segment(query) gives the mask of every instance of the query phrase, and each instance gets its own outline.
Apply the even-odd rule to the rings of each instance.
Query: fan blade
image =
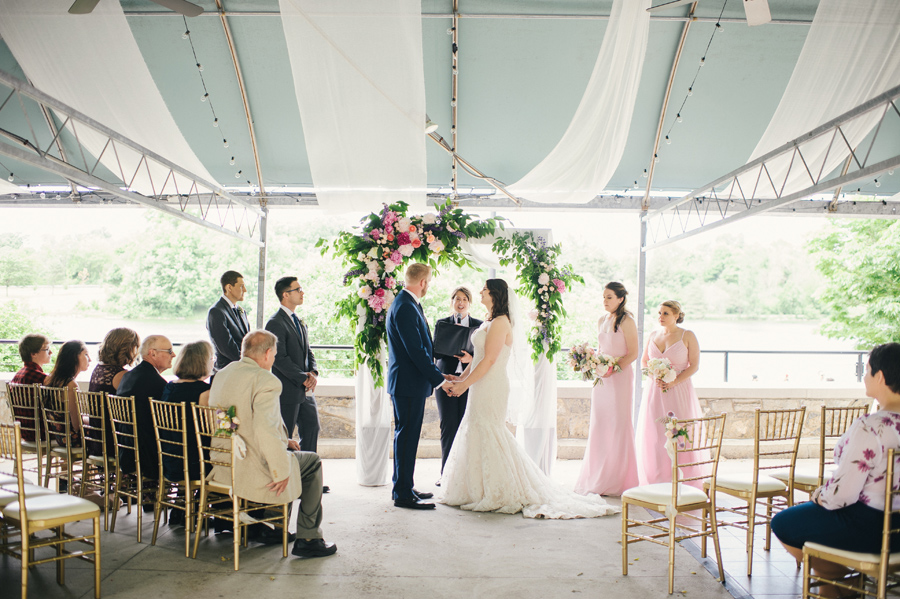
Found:
[[[692,3],[697,0],[670,0],[670,1],[648,8],[646,12],[654,12],[683,5]]]
[[[194,17],[204,13],[203,9],[199,6],[185,0],[150,0],[155,3],[187,17]]]
[[[68,10],[68,13],[73,14],[87,14],[92,12],[99,2],[99,0],[75,0],[75,1]]]

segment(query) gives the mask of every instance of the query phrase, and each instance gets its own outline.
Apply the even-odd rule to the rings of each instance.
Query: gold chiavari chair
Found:
[[[187,438],[186,407],[184,403],[167,402],[150,399],[159,457],[159,490],[156,497],[154,530],[151,545],[155,545],[161,514],[166,507],[184,512],[185,542],[185,556],[190,558],[190,541],[196,509],[196,500],[193,492],[199,489],[201,482],[197,480],[191,480],[189,474],[189,448]],[[164,465],[166,456],[181,461],[182,467],[180,480],[172,480],[166,477]]]
[[[900,534],[900,528],[894,527],[900,517],[900,509],[893,506],[900,506],[900,488],[895,482],[900,451],[891,448],[888,452],[888,462],[885,480],[885,503],[882,533],[882,544],[880,552],[871,554],[841,550],[810,542],[805,543],[803,549],[803,599],[825,599],[824,595],[811,591],[811,583],[830,584],[850,592],[847,596],[871,596],[883,599],[887,596],[888,578],[900,568],[900,552],[891,553],[890,546],[891,536]],[[810,559],[815,558],[838,564],[852,570],[857,574],[837,579],[832,579],[811,573]],[[874,584],[867,585],[865,576],[874,579]]]
[[[5,538],[5,542],[0,546],[0,553],[21,559],[21,599],[27,599],[27,588],[30,567],[45,563],[56,562],[57,582],[61,585],[65,584],[65,560],[72,558],[84,559],[94,565],[94,598],[100,599],[100,511],[97,505],[83,498],[54,493],[42,487],[30,488],[19,474],[14,492],[7,486],[0,487],[0,498],[15,494],[15,501],[5,502],[1,512],[6,529],[16,528],[17,536]],[[3,424],[0,427],[0,457],[13,463],[15,472],[22,473],[22,453],[20,426]],[[84,520],[93,520],[92,534],[74,535],[66,533],[64,525]],[[66,545],[77,542],[84,543],[89,548],[75,551],[69,550]],[[55,550],[47,557],[35,559],[36,552],[47,548]],[[52,531],[52,536],[47,537],[37,534],[45,531]]]
[[[27,458],[28,463],[34,461],[34,465],[28,465],[25,470],[36,474],[35,482],[40,486],[42,479],[45,487],[49,484],[49,480],[45,477],[45,462],[48,458],[49,449],[41,414],[40,385],[36,384],[26,385],[7,383],[7,399],[12,413],[16,421],[20,423],[21,427],[23,453],[33,457]]]
[[[104,530],[109,530],[109,506],[110,500],[114,501],[114,509],[118,508],[118,498],[111,491],[112,478],[110,474],[111,468],[114,475],[115,459],[109,450],[114,444],[112,439],[107,439],[106,392],[85,392],[77,391],[76,396],[82,418],[83,444],[85,453],[84,468],[82,476],[82,486],[88,489],[96,491],[104,497]]]
[[[687,438],[679,437],[673,443],[674,452],[672,482],[645,485],[626,490],[622,495],[622,553],[623,575],[628,575],[628,546],[633,543],[647,541],[668,547],[668,593],[672,595],[674,588],[675,544],[687,539],[701,537],[703,554],[705,558],[707,537],[712,537],[721,581],[725,581],[717,527],[715,494],[718,464],[724,432],[725,413],[713,416],[675,422],[676,428],[685,430]],[[640,507],[666,516],[641,520],[632,516],[631,507]],[[693,467],[692,472],[702,471],[702,475],[689,476],[685,475],[684,467]],[[659,532],[640,534],[631,530],[644,527]],[[712,491],[707,493],[694,485],[704,486]]]
[[[749,473],[739,473],[719,476],[716,491],[744,501],[745,505],[731,507],[719,505],[716,509],[720,512],[729,512],[747,519],[735,521],[720,521],[719,526],[733,526],[746,531],[747,575],[752,576],[754,536],[756,525],[765,525],[765,550],[769,551],[771,544],[771,520],[773,513],[793,504],[793,477],[805,411],[805,407],[795,409],[773,410],[756,410],[755,417],[754,452],[753,471]],[[783,482],[768,474],[779,469],[786,470],[789,474],[787,482]],[[757,508],[765,506],[765,514],[757,514]]]
[[[253,518],[258,522],[268,522],[282,530],[283,542],[283,558],[288,556],[288,508],[290,502],[282,504],[266,504],[254,502],[238,497],[233,491],[235,474],[234,463],[237,458],[233,446],[233,438],[229,435],[216,432],[218,428],[216,414],[217,408],[192,404],[192,408],[202,468],[201,472],[214,467],[227,468],[232,484],[224,484],[201,477],[197,533],[194,540],[193,559],[197,556],[200,537],[200,524],[207,518],[215,517],[231,521],[233,526],[234,571],[239,570],[239,545],[247,546],[247,526],[253,522],[247,517],[249,513],[264,510],[277,511],[280,515],[257,518]]]
[[[137,542],[140,543],[142,538],[142,525],[143,503],[155,503],[155,494],[158,490],[158,481],[142,474],[140,458],[138,430],[134,396],[125,397],[113,395],[106,395],[109,418],[113,428],[116,453],[114,483],[115,498],[124,500],[130,514],[132,499],[136,506],[137,516]],[[109,530],[114,533],[119,510],[114,510]],[[131,472],[123,472],[122,466],[133,461],[135,469]],[[152,502],[145,498],[150,491],[154,496]]]
[[[834,463],[834,443],[828,443],[829,439],[839,439],[857,419],[867,414],[868,406],[842,407],[828,408],[824,404],[820,408],[820,425],[818,451],[818,464],[815,470],[796,467],[793,480],[794,490],[810,494],[816,489],[822,486],[826,480],[830,478],[836,467]],[[786,469],[772,471],[770,475],[783,482],[787,483],[790,474]]]
[[[67,492],[72,495],[77,494],[84,496],[84,486],[78,483],[84,470],[84,461],[85,453],[82,447],[73,441],[73,432],[81,437],[81,427],[71,420],[68,404],[68,389],[45,387],[40,387],[43,421],[51,443],[48,457],[46,482],[49,487],[49,478],[56,478],[58,486],[63,479],[67,484]]]

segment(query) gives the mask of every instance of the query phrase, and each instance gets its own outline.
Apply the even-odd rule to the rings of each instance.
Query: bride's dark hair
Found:
[[[499,316],[504,315],[511,319],[509,305],[509,290],[506,281],[502,279],[488,279],[486,282],[487,289],[492,300],[492,304],[490,318],[492,320]]]

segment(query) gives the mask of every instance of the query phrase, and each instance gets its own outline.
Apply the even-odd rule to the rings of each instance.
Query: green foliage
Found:
[[[823,333],[830,337],[855,340],[857,348],[864,349],[876,344],[900,341],[900,244],[900,220],[850,220],[845,222],[831,221],[829,228],[809,242],[808,249],[817,259],[816,269],[824,276],[825,281],[820,291],[820,299],[829,308],[829,322],[823,326]]]
[[[7,295],[9,286],[29,285],[35,283],[36,277],[37,261],[31,257],[31,253],[25,246],[24,237],[19,232],[0,236],[0,286],[7,287]]]
[[[572,265],[560,264],[561,244],[548,245],[542,237],[535,238],[533,233],[514,232],[511,238],[502,238],[495,241],[492,249],[501,257],[500,261],[503,266],[514,264],[517,270],[518,293],[532,300],[535,310],[534,325],[529,334],[529,341],[532,347],[532,358],[536,362],[544,353],[550,361],[561,348],[561,325],[567,314],[563,304],[563,295],[576,282],[584,284],[584,278],[573,272]]]
[[[48,332],[40,330],[17,302],[7,302],[0,305],[0,338],[17,340],[29,333],[46,333]],[[22,365],[22,361],[19,355],[17,344],[0,344],[0,371],[7,372],[16,372]]]

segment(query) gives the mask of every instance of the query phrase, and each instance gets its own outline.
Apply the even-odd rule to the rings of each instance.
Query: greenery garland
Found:
[[[518,294],[534,301],[535,310],[530,313],[534,323],[529,335],[533,359],[536,363],[543,353],[552,361],[554,354],[561,349],[561,320],[567,314],[563,304],[563,294],[576,282],[584,284],[584,279],[572,271],[571,265],[557,263],[561,252],[560,244],[548,245],[542,236],[535,238],[532,232],[514,232],[511,238],[498,238],[493,245],[493,249],[500,257],[500,263],[505,266],[515,262],[517,268]]]
[[[316,244],[323,255],[332,250],[348,270],[344,275],[343,285],[354,289],[336,303],[338,310],[336,319],[346,318],[355,328],[355,368],[367,363],[377,388],[383,385],[384,375],[379,356],[386,341],[386,317],[388,308],[402,288],[402,277],[398,276],[408,262],[427,263],[435,269],[441,265],[474,266],[461,250],[459,244],[461,239],[480,238],[494,234],[498,225],[502,228],[501,217],[479,220],[454,207],[449,199],[444,204],[436,206],[438,213],[408,216],[408,206],[404,201],[384,206],[382,210],[364,217],[354,232],[343,231],[332,241],[322,238]]]

